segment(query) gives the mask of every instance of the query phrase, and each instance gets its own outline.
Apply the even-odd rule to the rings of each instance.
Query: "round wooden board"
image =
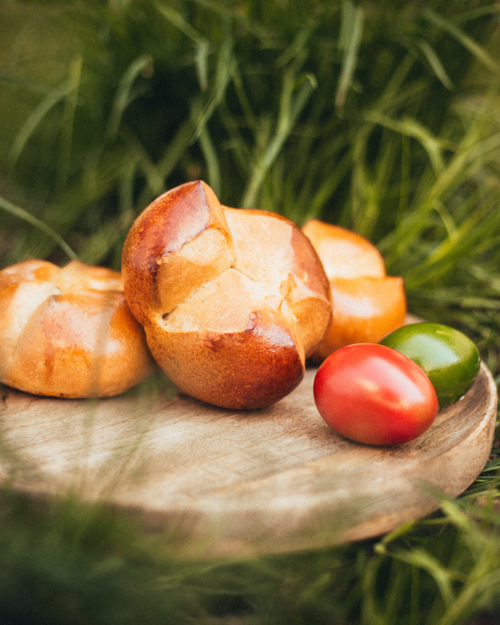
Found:
[[[435,491],[456,497],[480,474],[491,450],[497,407],[496,385],[484,363],[476,382],[464,398],[439,414],[431,429],[411,443],[389,448],[364,446],[339,437],[322,420],[315,407],[312,390],[315,369],[308,369],[304,381],[293,393],[273,406],[258,411],[240,412],[215,408],[181,395],[169,400],[165,391],[154,397],[134,393],[98,401],[63,400],[37,397],[1,387],[0,419],[3,443],[14,453],[16,472],[13,476],[5,463],[2,467],[2,477],[13,479],[14,487],[47,499],[76,490],[84,499],[103,501],[137,516],[149,530],[173,532],[182,557],[238,556],[316,548],[380,535],[407,521],[428,514],[440,505]]]

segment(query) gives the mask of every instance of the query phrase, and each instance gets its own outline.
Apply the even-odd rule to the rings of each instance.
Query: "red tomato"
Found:
[[[420,367],[409,358],[391,348],[378,344],[359,343],[344,347],[331,354],[322,364],[316,374],[313,388],[316,405],[321,416],[336,432],[354,441],[375,445],[389,445],[407,442],[419,436],[430,427],[438,411],[438,401],[433,385]]]

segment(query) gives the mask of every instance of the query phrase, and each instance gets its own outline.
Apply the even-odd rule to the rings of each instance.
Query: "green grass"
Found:
[[[227,206],[254,206],[283,213],[301,224],[312,216],[353,228],[370,238],[383,251],[390,274],[404,276],[410,308],[415,314],[458,327],[476,341],[496,380],[500,381],[499,331],[500,283],[500,110],[498,5],[491,0],[364,1],[292,0],[7,0],[0,7],[0,266],[34,256],[64,263],[71,257],[119,268],[122,243],[135,216],[160,193],[187,180],[204,178]],[[0,522],[0,623],[139,623],[267,624],[458,625],[485,611],[500,617],[499,468],[497,442],[490,462],[476,481],[458,501],[444,501],[440,512],[379,539],[320,551],[236,562],[178,563],[169,540],[143,536],[124,520],[71,499],[49,512],[6,491]]]

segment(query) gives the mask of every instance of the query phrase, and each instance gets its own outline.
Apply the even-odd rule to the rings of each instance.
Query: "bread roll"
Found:
[[[125,293],[132,312],[145,329],[149,347],[159,365],[182,392],[209,403],[226,408],[247,409],[259,408],[277,401],[293,390],[303,378],[306,359],[324,337],[331,319],[330,289],[322,265],[310,242],[290,220],[276,214],[260,210],[236,209],[222,206],[209,186],[200,180],[179,186],[156,199],[135,221],[125,241],[122,263]]]
[[[318,362],[322,361],[334,351],[346,345],[363,342],[377,343],[388,333],[403,325],[406,312],[406,299],[403,277],[387,277],[384,259],[376,247],[364,237],[347,229],[317,220],[310,220],[304,226],[302,230],[310,240],[323,263],[331,287],[333,307],[333,319],[327,336],[314,352],[311,359]]]
[[[111,396],[125,391],[137,384],[153,371],[154,363],[147,347],[143,330],[132,315],[125,298],[120,273],[104,268],[87,265],[78,261],[72,261],[62,269],[49,262],[40,260],[27,260],[3,269],[0,274],[0,381],[17,389],[38,395],[77,398]]]

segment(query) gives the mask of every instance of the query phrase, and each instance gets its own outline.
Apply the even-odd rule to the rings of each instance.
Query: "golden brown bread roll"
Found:
[[[363,342],[377,343],[388,333],[403,325],[406,312],[406,299],[403,277],[387,277],[384,259],[377,248],[363,236],[344,228],[313,219],[307,222],[302,229],[313,245],[323,263],[331,287],[333,306],[333,318],[328,334],[312,355],[313,361],[322,361],[334,351],[346,345]]]
[[[87,265],[78,261],[72,261],[62,269],[49,262],[40,260],[27,260],[3,269],[0,274],[0,381],[17,389],[39,395],[78,398],[116,395],[136,385],[153,371],[154,365],[146,343],[143,330],[132,315],[125,298],[120,273],[104,268]]]
[[[312,353],[327,331],[331,317],[329,285],[321,263],[309,241],[290,220],[266,211],[223,207],[209,186],[200,180],[176,187],[155,200],[135,221],[125,241],[122,260],[122,272],[126,296],[133,314],[145,328],[148,344],[156,361],[181,391],[209,403],[226,408],[247,409],[266,406],[282,398],[296,387],[303,377],[305,358]]]

